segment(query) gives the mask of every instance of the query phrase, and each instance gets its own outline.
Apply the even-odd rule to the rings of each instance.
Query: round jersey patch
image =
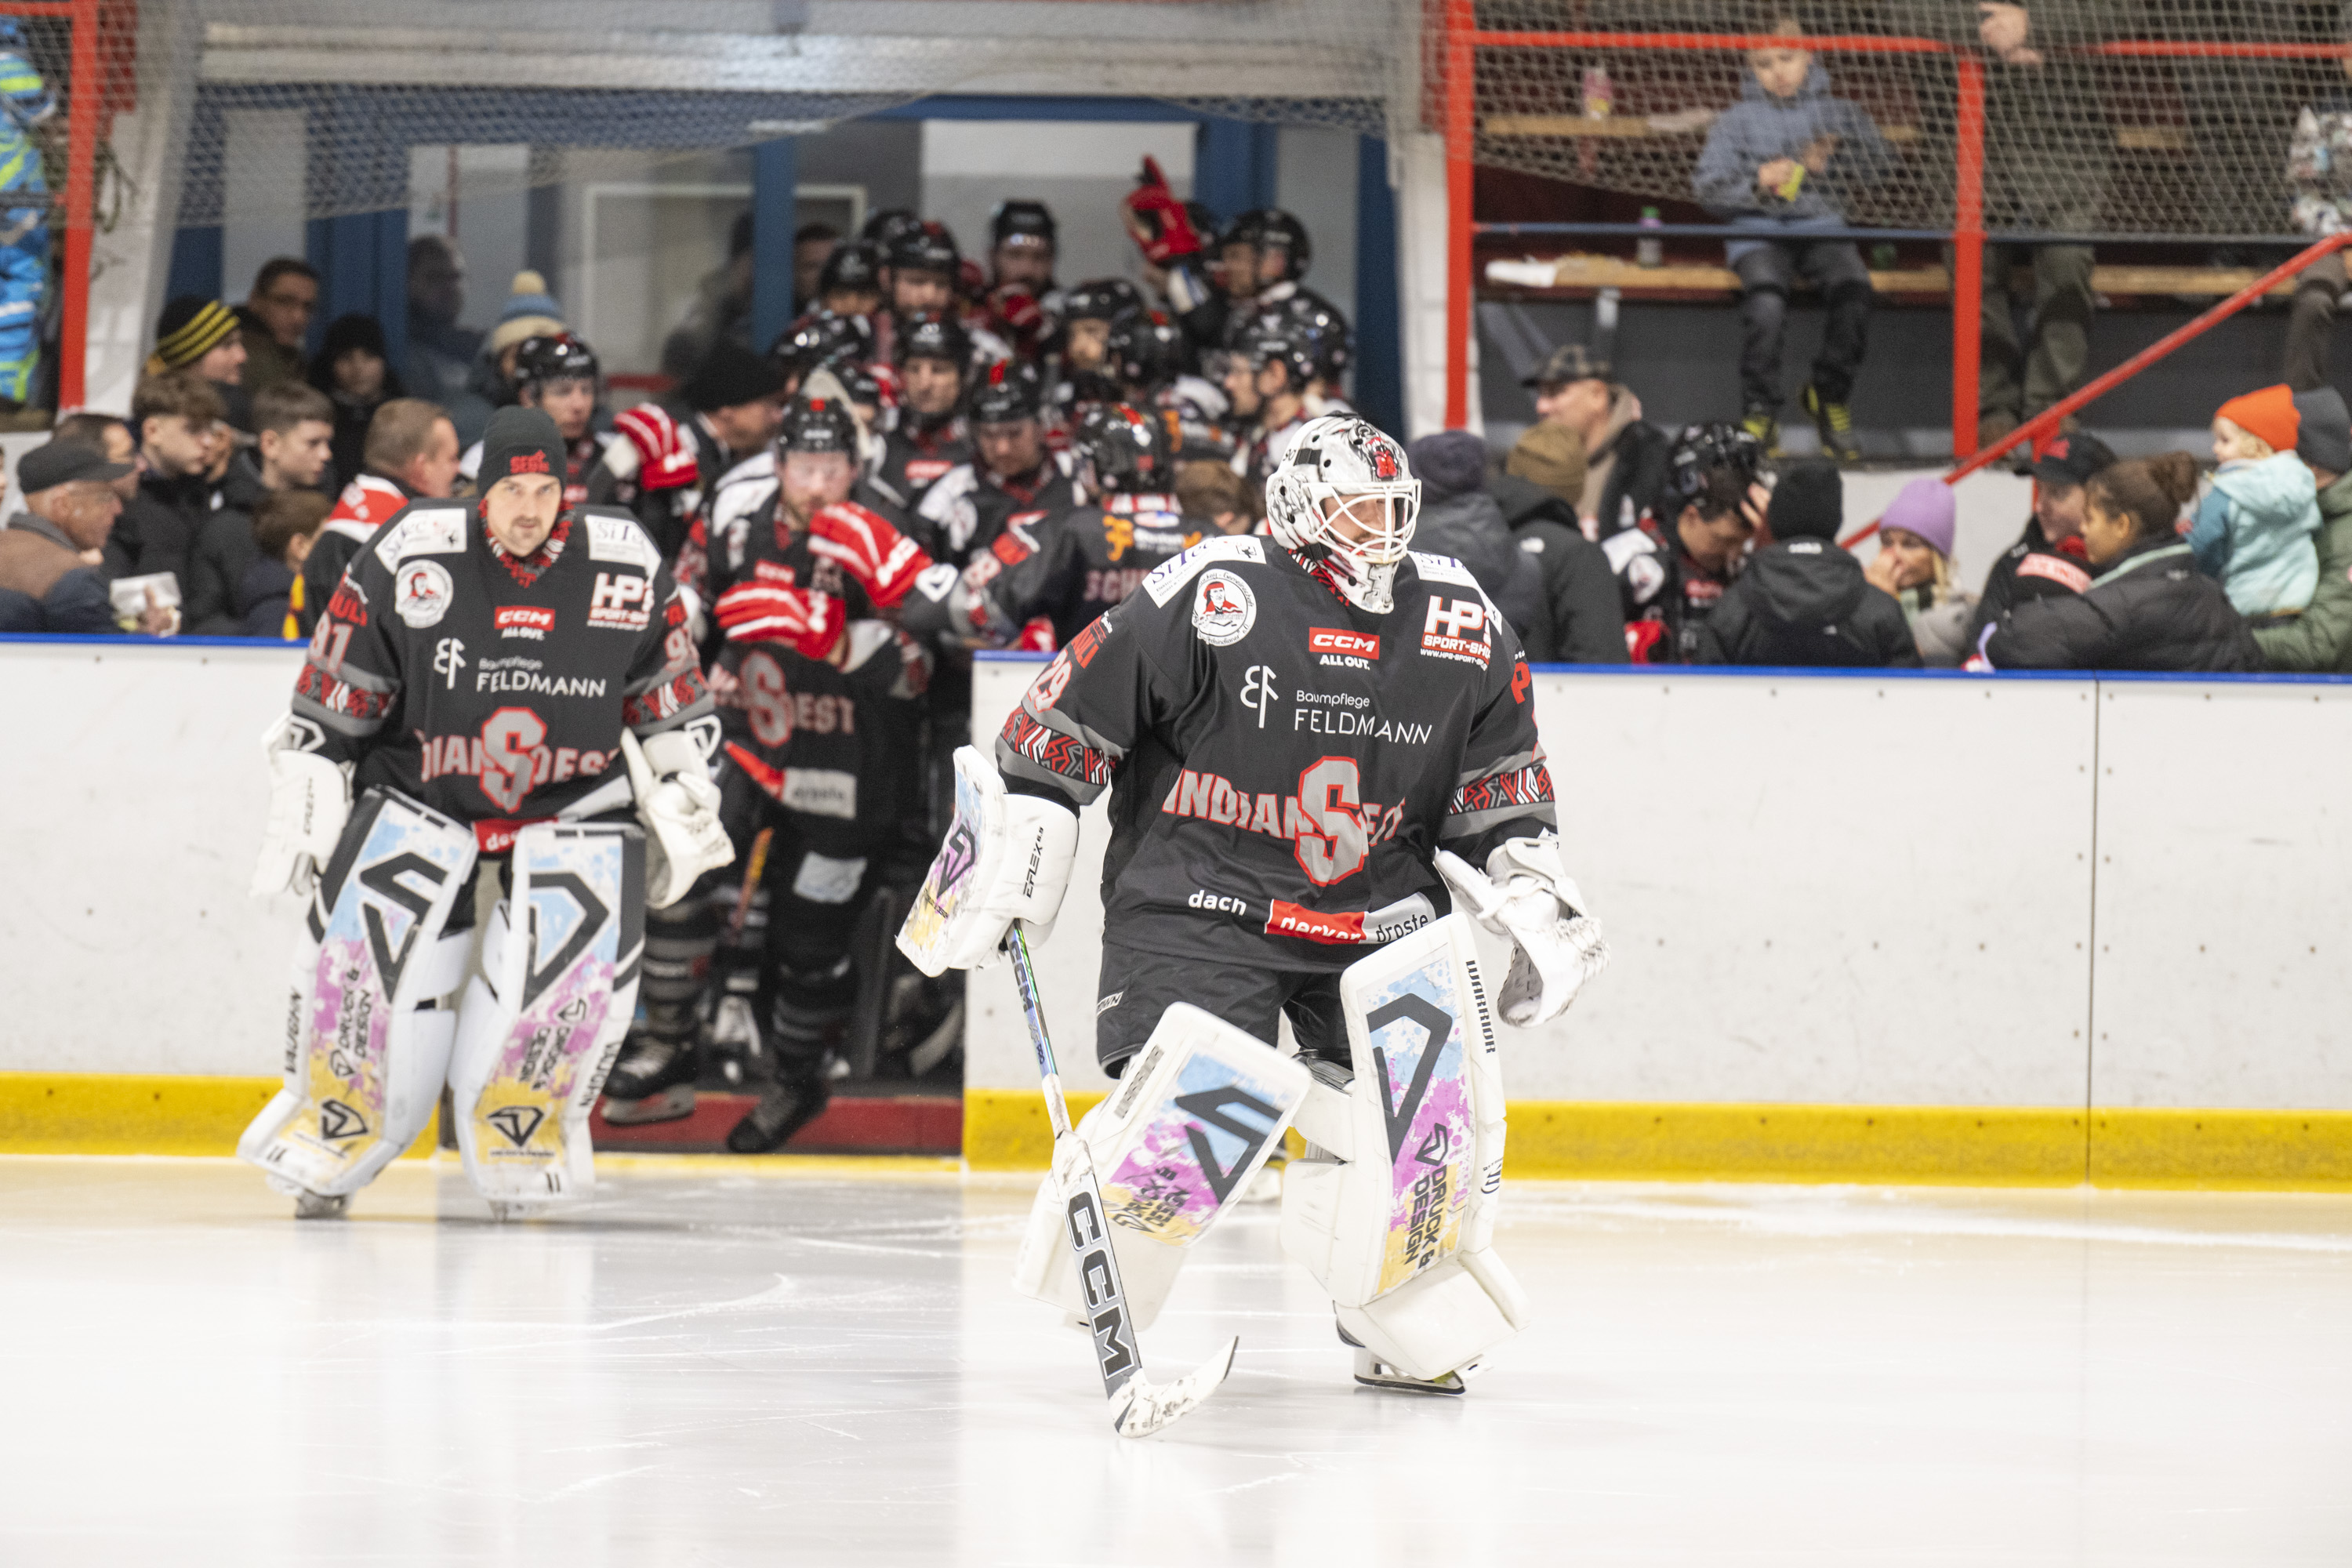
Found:
[[[1214,647],[1227,647],[1245,637],[1255,625],[1256,610],[1254,593],[1246,582],[1234,573],[1222,569],[1210,569],[1201,578],[1192,620],[1201,641]]]
[[[436,562],[427,560],[404,563],[396,574],[395,610],[402,621],[412,628],[427,628],[439,623],[448,611],[454,597],[453,581],[447,570]]]

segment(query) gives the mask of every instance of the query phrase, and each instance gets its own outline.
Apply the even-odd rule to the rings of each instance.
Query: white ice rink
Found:
[[[1110,1435],[1085,1343],[1005,1285],[1030,1180],[614,1161],[597,1201],[552,1222],[496,1227],[451,1168],[403,1164],[360,1198],[348,1223],[296,1225],[254,1173],[229,1162],[0,1158],[0,1564],[2352,1564],[2352,1197],[1519,1184],[1499,1239],[1543,1316],[1459,1402],[1355,1390],[1324,1304],[1276,1250],[1273,1210],[1246,1210],[1208,1240],[1144,1351],[1164,1377],[1239,1331],[1241,1358],[1223,1393],[1162,1438],[1124,1443]]]

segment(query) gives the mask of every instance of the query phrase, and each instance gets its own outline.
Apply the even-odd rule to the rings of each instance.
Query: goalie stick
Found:
[[[1055,1141],[1052,1174],[1066,1202],[1066,1223],[1115,1430],[1123,1437],[1145,1436],[1169,1426],[1207,1399],[1229,1373],[1239,1341],[1234,1338],[1198,1369],[1164,1385],[1154,1386],[1142,1376],[1139,1351],[1108,1229],[1092,1158],[1070,1120],[1045,1019],[1025,934],[1015,921],[1003,942],[1034,1047]]]

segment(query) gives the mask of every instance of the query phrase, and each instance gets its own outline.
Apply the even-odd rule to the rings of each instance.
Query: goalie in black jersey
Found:
[[[1459,562],[1409,552],[1421,494],[1399,444],[1360,418],[1330,416],[1306,423],[1276,460],[1265,491],[1270,536],[1218,537],[1170,560],[1070,641],[1032,686],[995,741],[993,763],[959,753],[958,819],[900,938],[929,972],[989,963],[1016,919],[1041,935],[1052,925],[1075,852],[1078,811],[1109,792],[1097,1054],[1112,1076],[1139,1078],[1079,1130],[1093,1147],[1139,1316],[1156,1309],[1151,1267],[1138,1268],[1124,1230],[1153,1237],[1180,1257],[1291,1118],[1272,1088],[1212,1091],[1189,1077],[1203,1012],[1266,1048],[1286,1016],[1318,1086],[1294,1108],[1311,1155],[1285,1173],[1285,1243],[1329,1288],[1366,1382],[1454,1393],[1483,1351],[1515,1331],[1526,1306],[1486,1244],[1500,1179],[1502,1089],[1462,908],[1514,945],[1500,1011],[1523,1026],[1557,1018],[1607,952],[1559,853],[1551,780],[1536,729],[1533,682],[1513,631]],[[1027,1289],[1068,1304],[1077,1285],[1055,1268],[1050,1191],[1022,1275]]]

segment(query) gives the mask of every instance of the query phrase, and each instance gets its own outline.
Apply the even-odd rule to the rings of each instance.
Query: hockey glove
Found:
[[[271,797],[264,840],[249,888],[253,897],[266,898],[285,890],[307,897],[333,852],[351,814],[350,786],[342,766],[318,753],[296,749],[292,722],[283,719],[264,737],[271,782]]]
[[[633,731],[623,730],[622,747],[646,841],[646,899],[649,908],[665,909],[682,899],[704,873],[732,863],[735,851],[719,818],[720,792],[709,774],[708,763],[693,736],[683,729],[657,733],[641,743]]]
[[[654,404],[643,404],[614,416],[614,425],[635,458],[635,479],[647,490],[670,489],[691,484],[698,475],[697,454],[670,415]]]
[[[863,586],[878,609],[895,609],[912,588],[918,576],[933,563],[928,553],[882,516],[855,502],[840,502],[819,509],[811,520],[809,547],[813,554],[836,563]]]
[[[1123,222],[1150,264],[1168,268],[1201,253],[1204,247],[1181,199],[1175,197],[1155,159],[1146,155],[1137,186],[1121,200]]]
[[[1562,868],[1556,837],[1511,839],[1490,853],[1486,877],[1449,850],[1437,851],[1436,866],[1464,910],[1492,932],[1515,944],[1510,969],[1497,998],[1505,1021],[1527,1028],[1554,1020],[1567,1010],[1583,984],[1607,966],[1611,954],[1598,921],[1582,910],[1582,895]]]
[[[992,300],[997,321],[1014,335],[1024,338],[1033,336],[1045,323],[1044,311],[1036,297],[1025,289],[1010,286],[999,289]]]
[[[846,622],[841,603],[833,596],[814,590],[760,583],[745,583],[731,588],[720,595],[713,608],[726,637],[738,642],[782,642],[804,658],[821,661],[828,659],[841,641]]]

